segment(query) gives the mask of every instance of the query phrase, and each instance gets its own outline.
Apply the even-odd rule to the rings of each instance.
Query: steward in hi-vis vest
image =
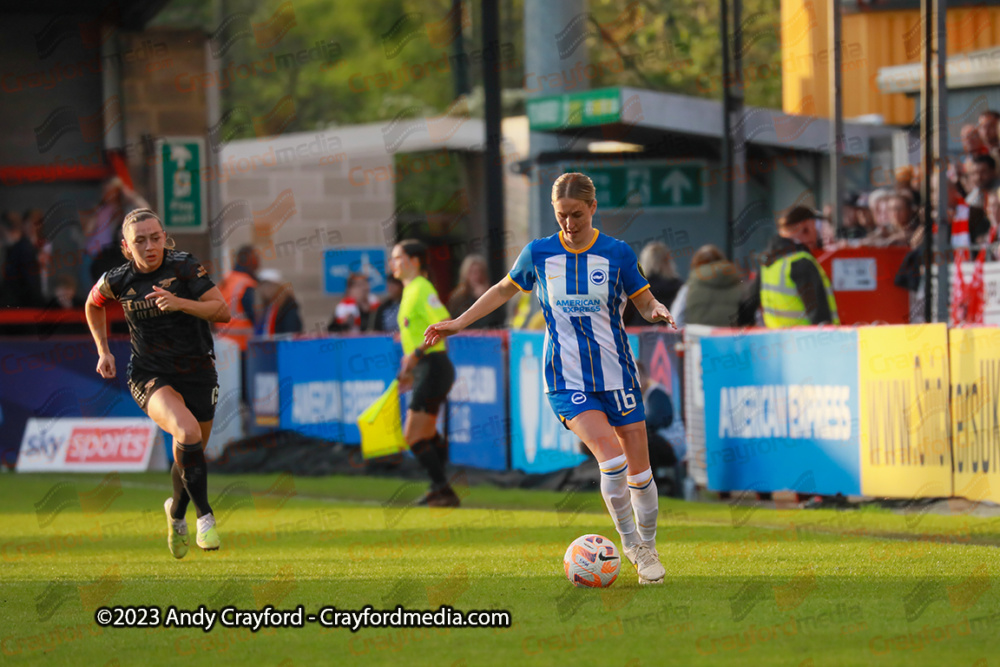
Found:
[[[254,293],[258,283],[255,274],[259,266],[259,257],[253,246],[243,246],[238,251],[235,265],[232,271],[225,275],[219,287],[230,309],[231,320],[224,324],[215,324],[215,330],[218,335],[230,337],[238,343],[242,352],[246,353],[248,343],[254,334]]]
[[[779,220],[778,236],[772,238],[751,291],[741,305],[739,321],[740,325],[753,325],[756,311],[762,309],[764,325],[769,328],[777,328],[823,324],[841,324],[829,278],[809,250],[819,246],[815,213],[806,207],[795,207]]]

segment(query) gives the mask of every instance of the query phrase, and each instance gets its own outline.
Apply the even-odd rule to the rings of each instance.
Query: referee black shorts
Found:
[[[206,422],[214,419],[219,390],[217,372],[213,368],[186,374],[166,374],[130,369],[128,377],[128,385],[134,399],[141,409],[146,412],[149,399],[160,387],[169,386],[180,394],[189,410],[198,422]]]
[[[412,393],[408,409],[417,412],[423,412],[433,415],[437,415],[440,407],[447,397],[455,380],[455,369],[447,354],[443,352],[428,353],[418,361],[413,372],[414,377]]]

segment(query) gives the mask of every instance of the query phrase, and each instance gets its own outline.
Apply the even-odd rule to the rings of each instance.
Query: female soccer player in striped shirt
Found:
[[[560,232],[549,237],[532,241],[519,256],[510,272],[458,318],[429,326],[424,341],[429,345],[456,333],[503,305],[517,293],[535,290],[546,321],[544,376],[549,404],[563,423],[586,444],[598,461],[602,474],[601,491],[623,543],[623,552],[637,570],[640,584],[662,583],[665,573],[655,546],[658,498],[650,467],[643,402],[636,366],[621,315],[629,298],[646,321],[675,324],[668,310],[652,296],[635,254],[627,244],[599,232],[591,225],[597,206],[595,189],[591,179],[581,173],[566,173],[554,182],[551,199]]]

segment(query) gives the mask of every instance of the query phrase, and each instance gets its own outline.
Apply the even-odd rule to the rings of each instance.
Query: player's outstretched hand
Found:
[[[155,299],[156,306],[163,312],[173,312],[181,310],[178,296],[158,286],[154,285],[153,292],[145,297],[147,299]]]
[[[99,361],[97,367],[97,371],[104,379],[113,379],[116,375],[116,370],[114,357],[110,354],[100,354]]]
[[[677,328],[674,320],[668,309],[660,303],[653,310],[651,314],[653,322],[662,322],[668,324],[675,329]]]
[[[456,325],[456,320],[444,320],[428,327],[425,333],[424,343],[429,347],[434,345],[440,340],[444,338],[459,333],[462,328]]]

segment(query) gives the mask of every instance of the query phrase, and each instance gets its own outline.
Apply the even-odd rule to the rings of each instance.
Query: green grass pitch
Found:
[[[665,665],[906,665],[983,666],[1000,663],[995,641],[1000,632],[999,519],[921,514],[904,516],[876,509],[845,512],[759,508],[754,502],[703,504],[661,499],[657,546],[668,572],[664,586],[640,587],[628,562],[613,586],[603,591],[575,588],[563,577],[562,554],[572,539],[592,531],[618,540],[599,495],[462,487],[463,507],[457,510],[416,508],[409,503],[424,490],[420,483],[358,477],[211,476],[210,487],[223,549],[207,554],[193,545],[186,559],[175,561],[167,551],[162,503],[170,493],[167,475],[5,475],[0,482],[0,602],[3,612],[0,641],[4,665],[225,665],[281,666],[330,664],[474,666],[594,664],[631,667]],[[270,605],[277,609],[394,609],[398,603],[409,609],[508,610],[513,622],[508,629],[325,628],[314,623],[302,628],[248,629],[100,628],[94,620],[97,608],[127,605],[257,609]]]

